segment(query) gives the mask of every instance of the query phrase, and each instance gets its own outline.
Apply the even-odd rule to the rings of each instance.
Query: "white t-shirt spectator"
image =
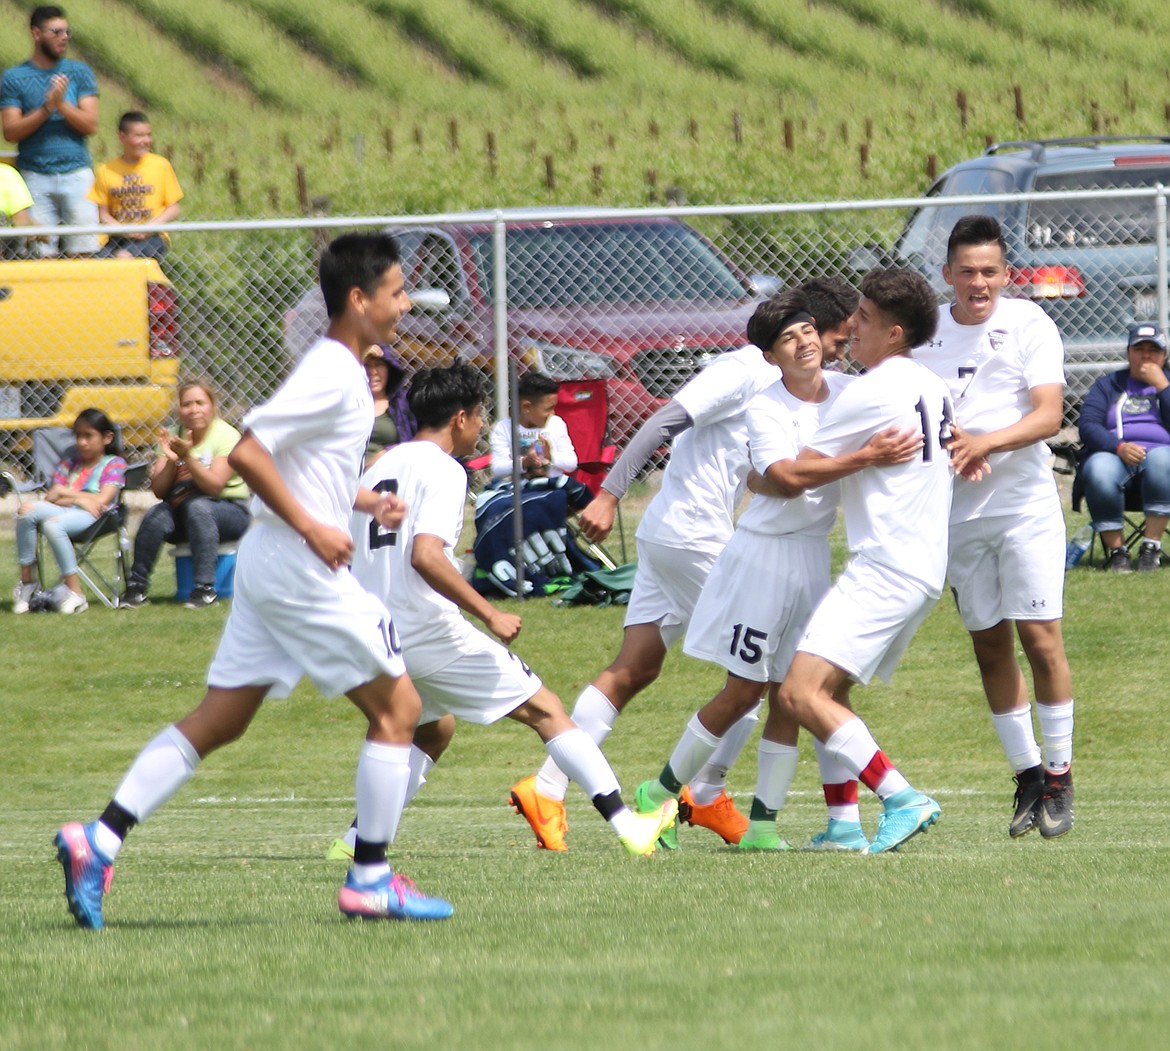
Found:
[[[537,428],[519,427],[521,455],[525,454],[538,442],[542,443],[549,466],[543,477],[556,477],[576,471],[578,466],[578,458],[564,421],[554,413],[543,427]],[[490,434],[491,474],[493,479],[511,475],[513,466],[511,420],[505,417],[495,424]]]

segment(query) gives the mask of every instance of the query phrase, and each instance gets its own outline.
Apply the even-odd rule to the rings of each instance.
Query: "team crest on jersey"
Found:
[[[999,352],[1006,340],[1008,334],[1006,330],[993,330],[988,335],[989,342],[994,352]]]

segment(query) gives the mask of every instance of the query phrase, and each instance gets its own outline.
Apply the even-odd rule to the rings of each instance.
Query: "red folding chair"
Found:
[[[555,412],[564,422],[578,457],[578,469],[571,475],[596,495],[617,455],[617,448],[608,441],[608,396],[605,380],[560,381]],[[624,532],[619,503],[617,515],[617,524],[623,562],[627,561]]]

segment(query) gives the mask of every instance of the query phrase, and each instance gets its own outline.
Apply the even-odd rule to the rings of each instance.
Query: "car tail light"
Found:
[[[1170,156],[1159,155],[1155,156],[1150,156],[1139,156],[1119,157],[1115,158],[1113,163],[1115,167],[1129,166],[1145,166],[1153,164],[1161,164],[1170,163]]]
[[[177,304],[174,289],[171,285],[159,282],[148,282],[148,299],[150,323],[149,355],[152,359],[172,357],[179,353]]]
[[[1013,272],[1013,285],[1030,298],[1038,300],[1081,297],[1086,294],[1085,281],[1077,268],[1059,265],[1044,265],[1032,267],[1021,267]]]

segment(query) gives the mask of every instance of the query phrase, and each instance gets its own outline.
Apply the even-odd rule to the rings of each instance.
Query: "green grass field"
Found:
[[[264,709],[244,741],[209,758],[190,785],[133,836],[119,859],[102,934],[78,931],[67,914],[50,838],[61,821],[96,816],[142,743],[197,700],[225,610],[196,613],[159,601],[138,612],[5,617],[5,673],[0,681],[0,1048],[332,1048],[346,1046],[530,1049],[781,1047],[923,1049],[1058,1045],[1081,1048],[1164,1048],[1170,1016],[1166,882],[1170,821],[1165,694],[1166,575],[1118,577],[1079,568],[1068,576],[1066,635],[1076,681],[1078,825],[1062,842],[1006,836],[1012,787],[983,703],[965,636],[948,601],[939,603],[890,684],[858,691],[855,702],[886,749],[913,780],[941,800],[943,821],[895,855],[868,858],[813,855],[740,856],[703,829],[683,829],[679,854],[629,860],[580,793],[570,796],[570,853],[538,852],[525,824],[504,805],[509,787],[543,758],[536,736],[515,724],[463,729],[402,823],[395,859],[423,888],[454,900],[456,917],[439,925],[351,924],[338,917],[334,898],[344,871],[323,853],[349,821],[359,717],[344,701],[324,702],[308,686]],[[627,791],[659,770],[690,712],[719,686],[718,673],[674,653],[665,674],[626,714],[605,746]],[[562,696],[571,699],[616,650],[621,610],[557,609],[540,600],[523,605],[525,629],[516,648]],[[815,764],[808,740],[781,829],[800,842],[824,824]],[[745,809],[755,780],[751,752],[732,773],[731,789]],[[873,825],[876,805],[864,799],[863,820]],[[0,561],[13,559],[7,530]],[[169,587],[161,566],[155,594]]]

